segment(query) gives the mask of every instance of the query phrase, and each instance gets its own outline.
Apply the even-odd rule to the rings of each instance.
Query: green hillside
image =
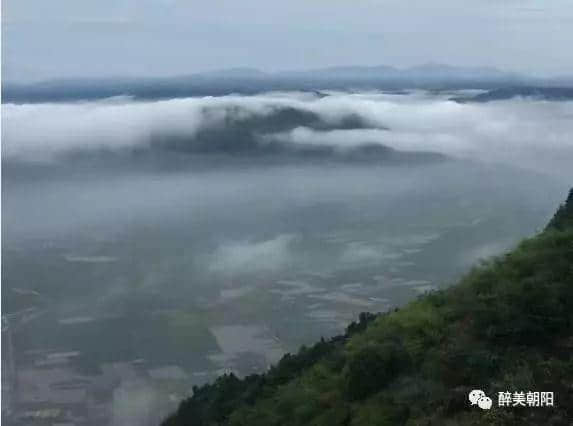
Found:
[[[228,425],[268,426],[279,425],[353,426],[367,425],[565,425],[573,421],[573,191],[542,233],[524,241],[510,253],[491,260],[473,269],[455,286],[423,296],[399,310],[379,315],[362,314],[359,321],[350,325],[344,335],[321,341],[295,355],[287,355],[265,375],[255,375],[240,379],[232,375],[222,376],[215,383],[194,389],[194,395],[181,403],[177,412],[163,422],[163,426]],[[498,392],[530,392],[554,392],[554,407],[498,407]],[[468,403],[468,393],[473,389],[482,389],[493,401],[492,409],[485,411]]]

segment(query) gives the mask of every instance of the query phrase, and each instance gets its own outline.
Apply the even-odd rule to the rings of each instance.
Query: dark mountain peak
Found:
[[[569,192],[568,196],[565,202],[560,206],[547,226],[547,229],[554,229],[563,230],[566,228],[573,227],[573,187]]]

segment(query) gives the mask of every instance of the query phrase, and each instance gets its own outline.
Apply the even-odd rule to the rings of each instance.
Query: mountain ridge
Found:
[[[336,90],[361,89],[393,90],[412,89],[447,90],[460,89],[483,89],[487,90],[511,86],[545,86],[562,85],[564,80],[541,79],[485,67],[457,67],[439,64],[426,64],[405,68],[397,68],[385,65],[375,66],[359,66],[333,67],[305,70],[266,72],[254,68],[242,67],[168,77],[122,77],[98,79],[69,78],[36,82],[26,84],[6,81],[2,82],[3,102],[53,102],[101,99],[117,96],[131,96],[138,99],[163,99],[196,96],[217,96],[235,93],[244,94],[253,94],[268,91],[315,90],[326,89]]]
[[[475,74],[479,72],[493,76],[516,77],[524,78],[521,74],[492,67],[477,67],[456,66],[439,63],[426,63],[407,67],[398,67],[384,64],[376,65],[361,65],[333,66],[305,69],[270,71],[266,71],[251,67],[233,67],[168,76],[147,77],[139,76],[124,76],[108,77],[99,79],[75,77],[40,80],[28,83],[8,81],[2,83],[11,86],[29,86],[68,82],[91,81],[101,82],[119,80],[163,81],[196,78],[219,78],[223,77],[252,78],[267,78],[291,76],[303,76],[307,74],[314,74],[338,72],[363,72],[369,74],[373,72],[391,73],[393,77],[395,73],[446,72],[461,74]]]

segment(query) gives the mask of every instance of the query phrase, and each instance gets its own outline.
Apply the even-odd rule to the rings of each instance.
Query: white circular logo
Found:
[[[469,394],[469,400],[472,406],[473,405],[477,405],[480,398],[486,396],[484,392],[482,390],[474,389],[476,390],[472,390]]]
[[[478,401],[477,404],[480,408],[484,410],[488,410],[491,409],[492,405],[492,399],[486,396],[482,396]]]
[[[480,408],[484,410],[489,410],[492,406],[492,402],[491,398],[487,397],[483,391],[478,389],[474,389],[469,393],[468,398],[471,405],[476,405]]]

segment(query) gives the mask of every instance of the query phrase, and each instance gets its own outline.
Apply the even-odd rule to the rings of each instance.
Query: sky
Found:
[[[487,66],[539,76],[569,74],[573,69],[573,56],[570,51],[573,40],[573,2],[569,0],[408,0],[290,0],[286,1],[250,0],[99,0],[95,1],[55,0],[48,2],[33,0],[3,0],[2,5],[2,68],[4,81],[26,82],[50,79],[68,78],[173,76],[234,67],[252,67],[267,71],[294,70],[344,65],[389,65],[404,67],[432,62],[463,66]]]

